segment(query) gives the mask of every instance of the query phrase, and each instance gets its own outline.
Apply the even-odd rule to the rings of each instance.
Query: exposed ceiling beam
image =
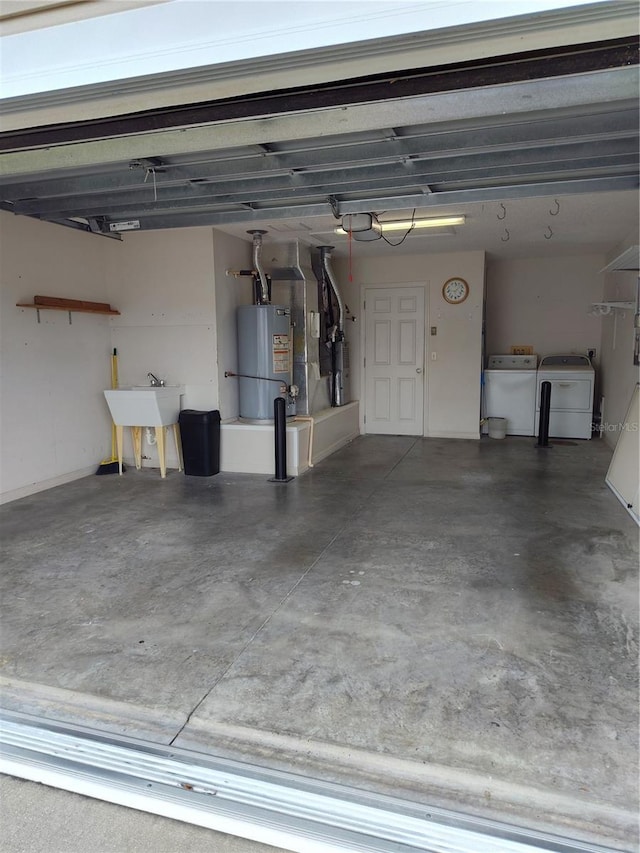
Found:
[[[164,211],[176,212],[239,203],[259,204],[266,203],[287,207],[291,199],[325,198],[331,194],[338,199],[384,193],[388,202],[388,193],[394,190],[403,195],[410,191],[423,192],[423,186],[437,186],[442,192],[474,184],[495,189],[514,180],[521,185],[528,181],[551,182],[566,178],[617,176],[633,177],[638,172],[638,156],[636,152],[609,164],[600,160],[580,162],[564,161],[553,166],[545,163],[531,164],[526,167],[506,165],[487,169],[480,166],[468,171],[454,170],[444,173],[430,171],[422,175],[412,174],[368,181],[339,181],[332,183],[283,183],[269,190],[261,190],[241,182],[235,191],[185,194],[182,198],[166,198],[161,191],[156,195],[150,185],[144,200],[138,195],[132,199],[114,197],[88,205],[81,200],[40,203],[36,201],[18,202],[13,206],[14,213],[44,216],[103,216],[126,218],[144,214],[155,215]]]
[[[312,110],[296,114],[228,122],[202,127],[163,131],[72,144],[56,145],[47,148],[6,153],[0,156],[0,175],[6,178],[46,171],[112,163],[140,158],[159,157],[163,158],[204,151],[218,151],[235,147],[313,138],[328,139],[336,135],[373,131],[383,126],[409,126],[422,123],[458,121],[501,115],[508,113],[522,118],[541,110],[564,110],[582,106],[587,113],[594,104],[597,113],[602,105],[633,101],[637,103],[638,79],[636,68],[619,68],[614,70],[595,72],[554,79],[528,81],[504,86],[487,86],[480,91],[467,90],[325,110]]]
[[[515,184],[508,186],[462,190],[449,192],[415,193],[404,195],[370,197],[366,199],[339,202],[339,214],[365,212],[381,208],[388,210],[400,210],[416,208],[422,211],[447,205],[464,204],[492,201],[501,201],[512,198],[552,197],[587,193],[637,190],[639,185],[638,176],[622,176],[543,183]],[[324,201],[307,204],[291,204],[287,207],[251,206],[234,206],[221,210],[198,213],[182,213],[178,216],[170,214],[140,218],[140,230],[169,228],[226,225],[237,223],[249,224],[293,217],[300,218],[331,215],[333,211],[329,199]],[[105,228],[109,227],[105,221]]]
[[[498,116],[484,122],[466,121],[454,129],[440,130],[438,125],[404,127],[402,136],[395,135],[393,140],[368,134],[323,141],[323,145],[293,144],[281,144],[277,153],[252,153],[250,147],[203,155],[199,157],[155,158],[155,163],[162,166],[161,182],[166,187],[184,184],[193,179],[202,179],[212,182],[236,181],[240,175],[245,179],[289,174],[291,170],[335,170],[339,168],[361,167],[374,161],[379,165],[397,163],[401,157],[437,158],[446,156],[471,157],[485,153],[516,156],[519,151],[554,146],[570,146],[578,143],[595,146],[615,140],[628,139],[634,147],[638,134],[639,110],[634,102],[624,111],[605,106],[602,112],[581,115],[529,117],[516,122],[510,117]],[[11,177],[2,180],[4,196],[13,199],[99,193],[139,189],[143,179],[142,171],[130,168],[130,164],[118,163],[100,167],[94,166],[90,174],[73,173],[62,177],[34,176],[25,181],[12,182]]]

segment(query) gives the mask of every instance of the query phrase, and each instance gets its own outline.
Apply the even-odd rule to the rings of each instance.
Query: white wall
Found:
[[[109,302],[105,271],[108,258],[116,247],[115,241],[0,211],[0,334],[1,392],[0,423],[2,450],[0,461],[0,500],[14,499],[95,471],[102,459],[110,456],[110,421],[102,392],[110,383],[110,317],[103,315],[73,313],[71,326],[66,311],[40,311],[40,324],[35,310],[16,308],[16,302],[33,302],[34,294]]]
[[[230,269],[241,270],[252,269],[252,243],[214,230],[213,234],[214,246],[215,304],[218,347],[217,352],[217,364],[219,395],[219,408],[222,420],[227,421],[237,418],[239,411],[238,379],[224,377],[225,371],[237,372],[237,341],[236,308],[242,304],[251,304],[253,300],[253,286],[251,278],[242,277],[234,278],[226,275],[226,270]]]
[[[601,351],[601,392],[604,397],[603,418],[603,438],[613,448],[617,442],[620,434],[620,426],[624,421],[625,415],[630,402],[635,383],[640,380],[640,372],[638,366],[633,364],[634,330],[634,308],[624,311],[615,311],[601,319],[602,328]],[[602,297],[602,301],[631,302],[635,305],[638,273],[634,271],[614,271],[606,274]],[[632,235],[607,257],[606,262],[610,261],[631,245],[637,243],[637,235]]]
[[[111,456],[111,423],[103,391],[110,383],[110,354],[118,349],[120,386],[147,384],[150,371],[169,384],[184,384],[183,408],[220,409],[223,420],[233,420],[238,414],[237,380],[224,378],[224,371],[237,369],[235,307],[253,301],[251,279],[227,277],[226,270],[251,268],[252,243],[206,228],[131,233],[118,241],[2,213],[2,336],[2,401],[0,426],[2,430],[2,499],[8,500],[95,472],[100,461]],[[67,312],[42,311],[40,325],[34,310],[15,308],[17,301],[32,301],[35,294],[108,301],[122,313],[117,317],[75,314],[70,327]],[[158,467],[157,450],[143,435],[143,466]],[[168,468],[177,468],[177,454],[170,438],[167,449]],[[130,463],[133,457],[129,431],[125,429],[125,457]]]
[[[182,229],[128,233],[110,256],[107,272],[110,296],[123,315],[112,322],[112,345],[118,351],[120,386],[148,384],[147,373],[151,372],[168,384],[182,384],[187,389],[181,407],[188,409],[210,410],[218,408],[217,331],[216,327],[213,234],[210,228]],[[143,465],[157,466],[157,449],[143,440]],[[177,455],[172,441],[168,441],[167,461],[168,467],[177,467]],[[125,455],[131,459],[130,437],[125,429]]]
[[[368,256],[364,253],[353,259],[353,283],[348,282],[348,267],[345,261],[336,258],[334,265],[345,294],[345,301],[356,315],[360,314],[362,290],[369,286],[391,286],[424,282],[427,294],[426,327],[426,411],[424,435],[479,439],[480,398],[481,342],[484,283],[484,251],[424,255]],[[351,344],[352,385],[353,395],[363,398],[364,318],[359,317],[356,325],[347,324],[347,336]],[[470,284],[470,295],[462,305],[449,305],[442,297],[442,287],[445,281],[454,276],[462,276]],[[437,326],[437,335],[433,338],[429,333],[431,326]],[[432,351],[438,354],[434,362],[429,355]]]
[[[577,256],[490,260],[487,265],[486,324],[486,354],[509,353],[512,345],[530,345],[539,356],[556,353],[586,353],[590,347],[598,350],[595,363],[598,367],[600,344],[600,320],[590,314],[592,303],[600,301],[604,276],[599,272],[605,264],[605,256],[598,254],[583,254]]]
[[[148,384],[147,372],[152,372],[168,384],[186,384],[185,408],[217,408],[218,392],[216,361],[215,291],[212,230],[207,228],[128,233],[111,255],[107,275],[110,296],[123,315],[112,322],[112,341],[119,353],[120,385]]]

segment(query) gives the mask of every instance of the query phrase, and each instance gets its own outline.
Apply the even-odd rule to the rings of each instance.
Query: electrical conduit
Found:
[[[296,415],[294,418],[295,421],[306,422],[310,423],[310,428],[308,450],[308,456],[307,463],[309,468],[315,467],[314,466],[312,461],[313,449],[314,429],[315,419],[311,416]]]

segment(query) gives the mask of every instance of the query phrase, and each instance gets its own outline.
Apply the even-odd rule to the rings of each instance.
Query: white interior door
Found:
[[[425,288],[419,286],[386,288],[368,288],[365,293],[365,432],[374,434],[423,435],[424,380]]]

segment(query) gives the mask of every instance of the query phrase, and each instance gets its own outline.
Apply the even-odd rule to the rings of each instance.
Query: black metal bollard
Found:
[[[287,475],[286,442],[286,400],[280,396],[274,399],[274,428],[275,450],[275,477],[269,479],[269,482],[280,483],[285,483],[290,481],[294,478]]]
[[[550,414],[551,392],[552,386],[550,381],[543,381],[541,385],[540,414],[539,418],[538,441],[536,447],[541,448],[550,449],[549,440],[549,422]]]

